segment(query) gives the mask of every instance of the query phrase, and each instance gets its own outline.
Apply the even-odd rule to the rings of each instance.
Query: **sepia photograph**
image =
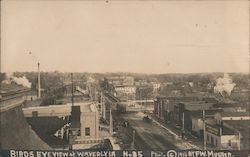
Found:
[[[0,65],[0,157],[250,157],[250,88],[249,65],[250,41],[250,0],[110,0],[1,0],[1,42]]]

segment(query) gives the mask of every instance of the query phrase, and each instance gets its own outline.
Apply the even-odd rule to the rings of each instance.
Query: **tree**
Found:
[[[0,73],[0,83],[7,78],[7,77],[6,73]]]

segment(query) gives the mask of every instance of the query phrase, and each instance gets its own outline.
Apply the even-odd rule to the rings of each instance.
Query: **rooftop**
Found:
[[[216,104],[214,104],[214,107],[239,107],[244,105],[239,102],[236,102],[232,101],[230,102],[220,102]]]
[[[220,113],[224,111],[221,109],[208,109],[210,110],[205,110],[205,113],[206,117],[213,117],[214,115],[215,114],[219,112]],[[203,116],[203,110],[197,110],[195,111],[191,111],[192,116],[196,118],[202,118]]]
[[[191,96],[174,96],[168,97],[170,96],[166,97],[168,96],[159,95],[158,97],[157,95],[157,98],[162,99],[172,100],[177,101],[181,101],[185,102],[192,101],[200,101],[200,98],[199,97]]]
[[[203,97],[202,100],[208,103],[218,103],[220,101],[215,97]]]
[[[250,113],[248,112],[224,112],[220,113],[222,117],[230,117],[243,116],[250,116]]]
[[[250,133],[249,135],[250,131],[250,120],[229,120],[224,123],[227,123],[229,125],[230,125],[240,131],[244,138],[250,138]]]
[[[181,102],[179,103],[184,105],[186,110],[200,110],[205,109],[207,110],[213,106],[213,103],[206,103],[203,101],[193,101],[189,102]]]
[[[92,102],[86,102],[82,103],[74,103],[74,106],[80,106],[80,111],[83,112],[97,112],[97,109],[94,103]],[[73,104],[66,104],[71,106]]]

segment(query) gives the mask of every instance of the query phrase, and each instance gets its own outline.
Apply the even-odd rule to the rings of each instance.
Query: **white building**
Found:
[[[156,82],[152,82],[151,84],[153,85],[153,91],[155,92],[159,90],[161,86],[161,84]]]
[[[136,87],[134,86],[115,86],[115,91],[118,93],[133,94],[137,93],[136,92]]]

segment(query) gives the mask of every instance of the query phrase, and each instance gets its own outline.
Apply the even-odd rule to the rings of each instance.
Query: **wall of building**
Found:
[[[239,136],[237,135],[223,135],[221,138],[221,144],[222,148],[233,149],[237,149],[239,145]]]
[[[202,118],[192,118],[192,130],[197,136],[201,136],[200,131],[201,130],[203,130],[203,126],[204,124]]]
[[[209,132],[205,132],[205,136],[207,144],[209,144],[213,146],[218,149],[222,148],[221,147],[221,137],[210,133]]]
[[[239,143],[240,143],[239,136],[237,135],[224,135],[220,136],[213,134],[209,133],[211,132],[206,132],[205,134],[207,143],[213,146],[218,149],[238,149]]]
[[[82,112],[81,115],[80,119],[81,123],[81,133],[80,137],[83,139],[92,139],[99,138],[99,119],[98,112]],[[86,135],[86,128],[89,128],[90,130],[90,134],[88,135]]]

